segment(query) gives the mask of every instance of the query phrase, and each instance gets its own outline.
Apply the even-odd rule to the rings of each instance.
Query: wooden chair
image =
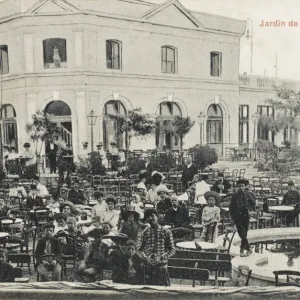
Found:
[[[295,276],[300,277],[300,273],[299,271],[287,270],[281,270],[277,271],[273,271],[273,273],[275,276],[275,286],[295,286],[300,287],[300,284],[298,280],[296,280],[293,282],[289,281],[294,278],[289,277],[291,276]],[[280,275],[285,275],[286,277],[286,282],[279,282],[279,276],[282,276]]]
[[[23,264],[26,264],[28,268],[30,276],[31,274],[31,267],[30,269],[31,258],[30,254],[26,253],[19,253],[13,254],[15,253],[11,253],[9,254],[8,255],[8,262],[15,264],[16,264],[18,268],[19,266],[23,267]],[[16,276],[19,277],[23,277],[21,276]]]
[[[219,246],[217,249],[218,249],[218,251],[226,253],[230,253],[230,250],[236,231],[232,229],[234,228],[226,228],[226,232],[224,237],[223,240],[223,246]],[[232,233],[231,237],[229,237],[229,234]],[[228,241],[228,245],[227,247],[227,243]]]

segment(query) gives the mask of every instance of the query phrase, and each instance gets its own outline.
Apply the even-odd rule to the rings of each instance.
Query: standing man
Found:
[[[240,179],[237,182],[238,191],[233,195],[230,203],[229,210],[231,217],[236,227],[238,233],[241,239],[240,256],[248,256],[252,254],[252,250],[250,248],[247,237],[248,227],[249,227],[250,211],[255,211],[255,200],[251,194],[247,191],[245,189],[247,182],[245,179]],[[244,254],[244,250],[247,250],[246,254]]]
[[[46,153],[49,161],[50,167],[50,173],[56,173],[57,163],[57,156],[58,146],[52,142],[48,142],[46,146]]]
[[[186,165],[183,169],[182,176],[182,183],[184,188],[187,189],[188,187],[188,182],[190,182],[193,180],[194,176],[194,175],[198,174],[198,169],[196,165],[192,163],[192,157],[190,156],[188,156],[186,160]]]
[[[169,229],[165,228],[158,224],[158,212],[154,209],[150,209],[145,211],[144,220],[150,224],[150,227],[148,227],[138,236],[137,243],[137,252],[140,257],[144,262],[146,266],[145,271],[146,281],[146,285],[151,285],[170,286],[170,280],[167,268],[168,258],[174,256],[176,250],[175,249],[172,233]]]

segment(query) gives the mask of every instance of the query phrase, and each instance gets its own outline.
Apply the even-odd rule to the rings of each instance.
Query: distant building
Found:
[[[97,117],[93,136],[95,143],[103,142],[104,148],[108,148],[111,140],[116,140],[120,149],[126,147],[126,136],[117,136],[114,122],[107,118],[109,114],[126,114],[131,108],[142,107],[143,111],[152,114],[159,125],[177,115],[188,116],[195,120],[201,111],[205,116],[201,134],[198,122],[184,141],[184,148],[200,143],[213,145],[221,155],[225,155],[225,149],[232,145],[253,143],[254,126],[251,122],[251,115],[258,111],[271,114],[271,108],[265,108],[264,99],[275,94],[271,87],[275,79],[251,76],[239,76],[239,62],[240,40],[245,30],[245,21],[188,10],[177,0],[170,0],[158,5],[136,0],[47,0],[3,0],[0,5],[1,86],[1,97],[2,117],[1,121],[2,145],[15,143],[19,148],[29,139],[25,127],[37,110],[46,110],[53,122],[61,125],[64,131],[64,140],[72,146],[75,157],[83,153],[82,141],[90,141],[90,131],[87,116],[93,109]],[[157,125],[156,135],[146,140],[133,141],[132,147],[140,149],[166,148],[179,149],[179,138],[161,131],[161,126]],[[256,136],[261,133],[261,138],[272,138],[258,130]],[[274,140],[280,144],[282,137],[278,136]]]

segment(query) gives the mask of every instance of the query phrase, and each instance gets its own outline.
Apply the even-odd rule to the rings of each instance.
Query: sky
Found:
[[[276,53],[277,51],[277,77],[287,79],[300,80],[300,0],[178,0],[188,9],[210,13],[243,20],[251,19],[253,26],[253,75],[257,75],[275,77]],[[241,38],[240,61],[240,74],[246,72],[250,75],[251,40],[244,37]],[[266,22],[280,20],[285,22],[287,26],[275,27],[261,27],[262,20]],[[298,22],[298,26],[288,26],[288,22],[293,21]],[[157,3],[161,3],[161,0],[147,0],[150,2]]]

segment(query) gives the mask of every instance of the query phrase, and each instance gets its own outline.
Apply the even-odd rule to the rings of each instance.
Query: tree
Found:
[[[202,172],[205,167],[206,167],[218,162],[218,156],[216,150],[207,145],[203,146],[196,146],[189,149],[189,151],[193,158],[193,161]]]
[[[126,133],[127,135],[128,141],[126,149],[127,150],[126,161],[126,168],[128,163],[128,151],[130,147],[131,141],[133,137],[138,138],[144,138],[152,134],[153,134],[155,127],[155,123],[151,118],[149,114],[143,114],[141,108],[136,108],[132,110],[129,110],[127,116],[121,115],[108,115],[109,118],[116,121],[117,130],[118,134],[122,135],[122,134]]]
[[[291,139],[290,141],[292,146],[298,145],[298,134],[300,127],[300,94],[291,89],[287,85],[283,85],[275,88],[277,95],[277,99],[267,98],[266,103],[272,106],[274,110],[275,114],[273,119],[273,116],[261,116],[259,120],[258,124],[262,126],[266,129],[276,133],[286,128],[288,128],[291,132]]]
[[[163,128],[162,128],[165,132],[170,133],[179,137],[180,141],[180,148],[182,152],[183,145],[183,141],[184,137],[188,134],[195,123],[195,121],[193,121],[188,117],[175,116],[174,120],[171,120],[164,122]]]
[[[56,123],[50,122],[48,114],[44,111],[38,111],[33,115],[32,116],[32,123],[27,124],[26,126],[26,130],[34,144],[35,144],[35,152],[37,159],[37,165],[38,163],[38,159],[41,155],[42,146],[46,140],[52,141],[58,140],[59,137],[61,137],[61,128],[56,125]],[[40,146],[39,151],[38,150],[38,146]],[[40,141],[40,145],[38,145],[39,143]]]

